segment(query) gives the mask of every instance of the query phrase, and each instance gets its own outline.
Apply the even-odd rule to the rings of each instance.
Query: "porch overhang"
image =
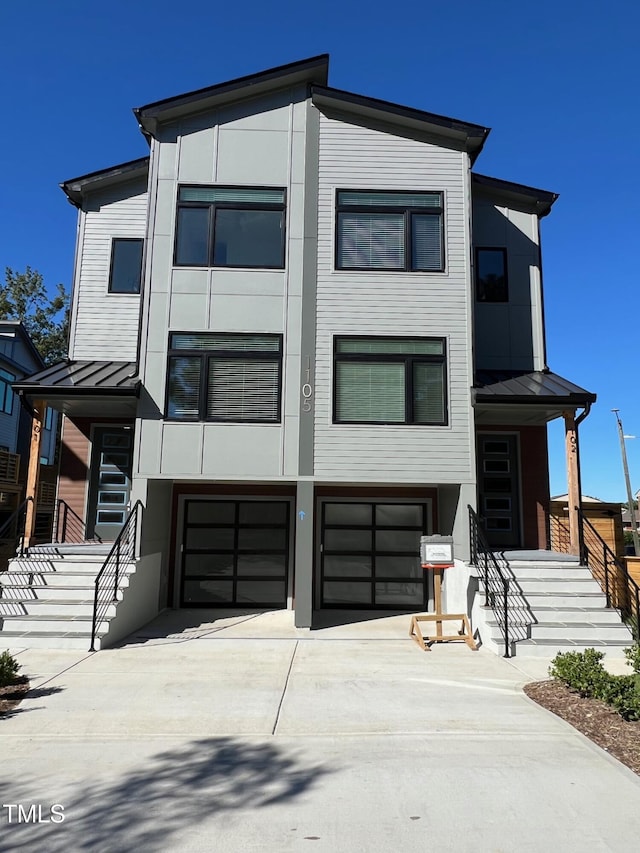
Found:
[[[574,412],[579,408],[589,408],[596,400],[596,395],[547,369],[542,371],[480,370],[476,372],[475,383],[472,389],[472,403],[477,424],[542,425],[561,416],[568,411]]]
[[[135,417],[141,385],[135,362],[88,361],[73,361],[69,360],[49,367],[13,385],[13,390],[31,405],[37,400],[43,401],[48,406],[71,417]]]

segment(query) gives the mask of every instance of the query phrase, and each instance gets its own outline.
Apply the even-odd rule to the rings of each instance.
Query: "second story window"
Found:
[[[0,369],[0,411],[8,414],[12,414],[13,408],[13,391],[10,384],[16,380],[15,375],[9,372],[4,369]]]
[[[478,301],[500,303],[508,302],[508,285],[506,248],[476,248],[476,297]]]
[[[175,265],[182,266],[265,268],[284,269],[285,247],[285,190],[268,188],[241,188],[210,186],[181,186],[179,190],[175,245]]]
[[[271,423],[279,423],[281,419],[282,336],[266,334],[207,333],[174,333],[170,334],[168,367],[167,418],[172,420]]]
[[[143,239],[115,238],[112,241],[111,261],[109,283],[108,289],[110,293],[130,294],[140,294],[143,243]]]
[[[381,270],[443,272],[444,266],[443,195],[439,192],[406,192],[337,190],[337,207],[336,268],[342,270]]]
[[[439,338],[337,337],[334,343],[334,423],[446,425],[447,421],[446,360],[445,339]]]

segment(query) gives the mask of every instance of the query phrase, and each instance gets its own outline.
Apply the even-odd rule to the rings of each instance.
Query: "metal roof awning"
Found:
[[[561,415],[563,411],[586,408],[596,401],[596,395],[550,371],[478,370],[476,374],[472,395],[472,402],[476,412],[476,423],[492,423],[543,424]]]
[[[13,385],[13,390],[30,401],[43,400],[48,406],[68,415],[79,417],[110,416],[135,416],[141,384],[135,362],[89,361],[65,361],[51,366]]]

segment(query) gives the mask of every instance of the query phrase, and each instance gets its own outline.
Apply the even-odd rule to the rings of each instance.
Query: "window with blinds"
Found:
[[[439,338],[335,337],[334,342],[334,423],[446,425],[447,421],[446,360],[445,339]]]
[[[336,241],[336,269],[442,272],[444,267],[443,192],[349,191],[337,190]]]
[[[183,186],[179,188],[175,243],[175,266],[215,266],[249,268],[283,268],[285,251],[285,218],[286,202],[284,189],[210,186]]]
[[[166,417],[171,420],[270,423],[279,423],[281,419],[282,336],[261,334],[185,333],[171,333],[169,345]]]

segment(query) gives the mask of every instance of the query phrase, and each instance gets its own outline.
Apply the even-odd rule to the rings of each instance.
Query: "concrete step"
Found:
[[[540,622],[530,626],[530,639],[573,640],[577,638],[588,642],[591,638],[595,641],[602,641],[617,640],[631,642],[631,634],[627,626],[620,622],[616,625],[602,625],[586,622],[563,623],[559,622]]]
[[[30,572],[16,572],[10,571],[0,574],[0,585],[4,587],[11,586],[32,587],[36,588],[58,586],[79,586],[94,587],[97,572],[88,573],[82,568],[76,571],[69,571],[66,567],[64,571]],[[131,567],[127,566],[120,571],[123,585],[128,584],[128,576],[131,572]]]
[[[526,599],[532,611],[535,611],[540,608],[562,608],[566,607],[592,609],[606,609],[606,597],[602,592],[572,593],[572,592],[564,594],[560,591],[554,592],[548,592],[541,591],[527,594]]]
[[[49,634],[58,634],[63,635],[80,633],[84,635],[91,632],[92,616],[75,617],[68,615],[23,615],[10,615],[1,617],[3,628],[2,636],[4,636],[4,627],[10,632],[35,632]],[[108,620],[99,622],[98,629],[102,634],[108,630]]]
[[[11,616],[24,616],[31,615],[39,617],[44,616],[64,617],[69,618],[79,617],[92,618],[94,605],[93,598],[72,600],[68,599],[43,600],[31,598],[10,600],[0,599],[0,617]],[[116,613],[116,604],[109,604],[106,614],[111,619]]]
[[[90,632],[67,633],[62,635],[56,632],[2,630],[0,636],[3,644],[10,648],[23,649],[21,648],[32,649],[36,648],[45,649],[81,649],[85,651],[89,650],[91,639]],[[99,650],[101,646],[101,638],[96,636],[95,650]]]
[[[529,594],[552,593],[565,595],[573,592],[581,594],[596,593],[601,593],[600,585],[591,577],[580,579],[563,579],[559,578],[545,579],[523,579],[517,581],[518,586],[523,593],[529,598]]]
[[[541,607],[531,606],[531,612],[536,623],[553,622],[567,623],[586,622],[593,624],[603,625],[620,624],[620,616],[617,610],[605,607],[592,609],[581,607]]]
[[[517,566],[510,564],[510,568],[517,580],[524,579],[556,580],[573,579],[588,579],[592,578],[592,574],[589,568],[583,566],[570,564],[554,566],[525,565]]]
[[[624,649],[631,645],[631,639],[604,642],[574,638],[575,639],[561,641],[550,639],[527,639],[516,643],[515,651],[517,656],[553,658],[559,652],[578,651],[582,652],[589,648],[594,648],[604,653],[608,658],[624,659]]]
[[[0,601],[27,600],[55,601],[60,599],[77,601],[81,602],[93,598],[95,587],[93,583],[91,585],[77,586],[68,585],[31,587],[27,585],[4,586],[0,588]]]

